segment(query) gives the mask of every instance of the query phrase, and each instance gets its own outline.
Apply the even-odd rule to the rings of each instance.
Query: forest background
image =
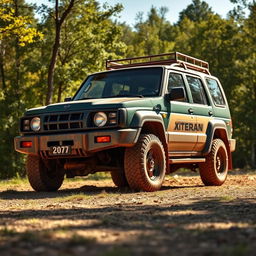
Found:
[[[24,175],[24,156],[14,151],[13,144],[13,139],[19,132],[19,119],[26,109],[55,102],[63,101],[65,97],[72,96],[87,75],[105,69],[105,60],[172,52],[177,51],[209,61],[211,73],[220,79],[225,90],[233,117],[234,137],[237,141],[237,149],[233,156],[234,168],[256,168],[256,1],[238,0],[230,0],[236,7],[224,18],[213,12],[211,7],[206,2],[199,0],[192,0],[190,5],[180,12],[179,20],[173,24],[165,18],[169,9],[165,7],[158,8],[152,7],[146,18],[139,12],[133,27],[115,20],[123,8],[120,4],[114,6],[102,5],[95,0],[51,0],[52,5],[44,5],[38,6],[29,4],[24,0],[0,0],[0,164],[0,178],[7,178]]]

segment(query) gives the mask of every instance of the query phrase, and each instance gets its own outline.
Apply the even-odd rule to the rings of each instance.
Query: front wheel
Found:
[[[220,139],[214,139],[212,143],[212,147],[210,152],[206,157],[206,162],[199,165],[199,170],[201,178],[204,184],[208,186],[218,186],[222,185],[225,181],[227,177],[228,169],[228,156],[226,147],[224,142]]]
[[[39,156],[28,155],[26,163],[26,168],[28,179],[32,188],[36,191],[56,191],[59,189],[63,182],[65,173],[63,169],[63,166],[58,163],[58,160],[48,160],[47,162],[42,160]]]
[[[152,134],[142,134],[139,138],[135,146],[130,148],[127,148],[125,152],[125,173],[129,186],[133,189],[137,191],[146,191],[150,192],[152,191],[156,191],[160,189],[164,180],[166,169],[166,160],[164,148],[161,142],[158,137]]]

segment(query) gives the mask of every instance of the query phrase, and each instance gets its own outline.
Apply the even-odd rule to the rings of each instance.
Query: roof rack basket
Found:
[[[146,56],[130,58],[114,60],[107,60],[106,63],[106,69],[109,70],[121,69],[124,68],[141,66],[160,65],[170,65],[175,64],[186,69],[190,69],[208,74],[210,74],[209,70],[209,66],[208,62],[177,52],[172,52],[174,53],[170,53],[155,55]]]

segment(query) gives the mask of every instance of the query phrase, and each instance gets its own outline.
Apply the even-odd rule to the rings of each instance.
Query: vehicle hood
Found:
[[[96,110],[111,109],[132,107],[145,108],[152,108],[153,104],[151,100],[148,98],[129,97],[126,97],[122,98],[113,98],[93,99],[83,100],[66,102],[53,104],[47,106],[29,109],[25,114],[28,115],[37,115],[46,113],[61,112],[72,112],[77,111]]]

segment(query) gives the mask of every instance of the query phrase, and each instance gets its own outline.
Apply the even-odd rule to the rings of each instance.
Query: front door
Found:
[[[186,87],[184,82],[184,78],[182,74],[174,72],[170,72],[169,76],[168,87],[168,92],[170,92],[171,88],[176,87],[180,87],[184,88],[185,93],[186,97],[185,101],[179,102],[181,101],[170,101],[170,112],[171,112],[168,129],[168,150],[171,155],[182,155],[191,153],[195,147],[197,140],[197,122],[196,117],[192,111],[192,107],[188,100],[188,96]]]

